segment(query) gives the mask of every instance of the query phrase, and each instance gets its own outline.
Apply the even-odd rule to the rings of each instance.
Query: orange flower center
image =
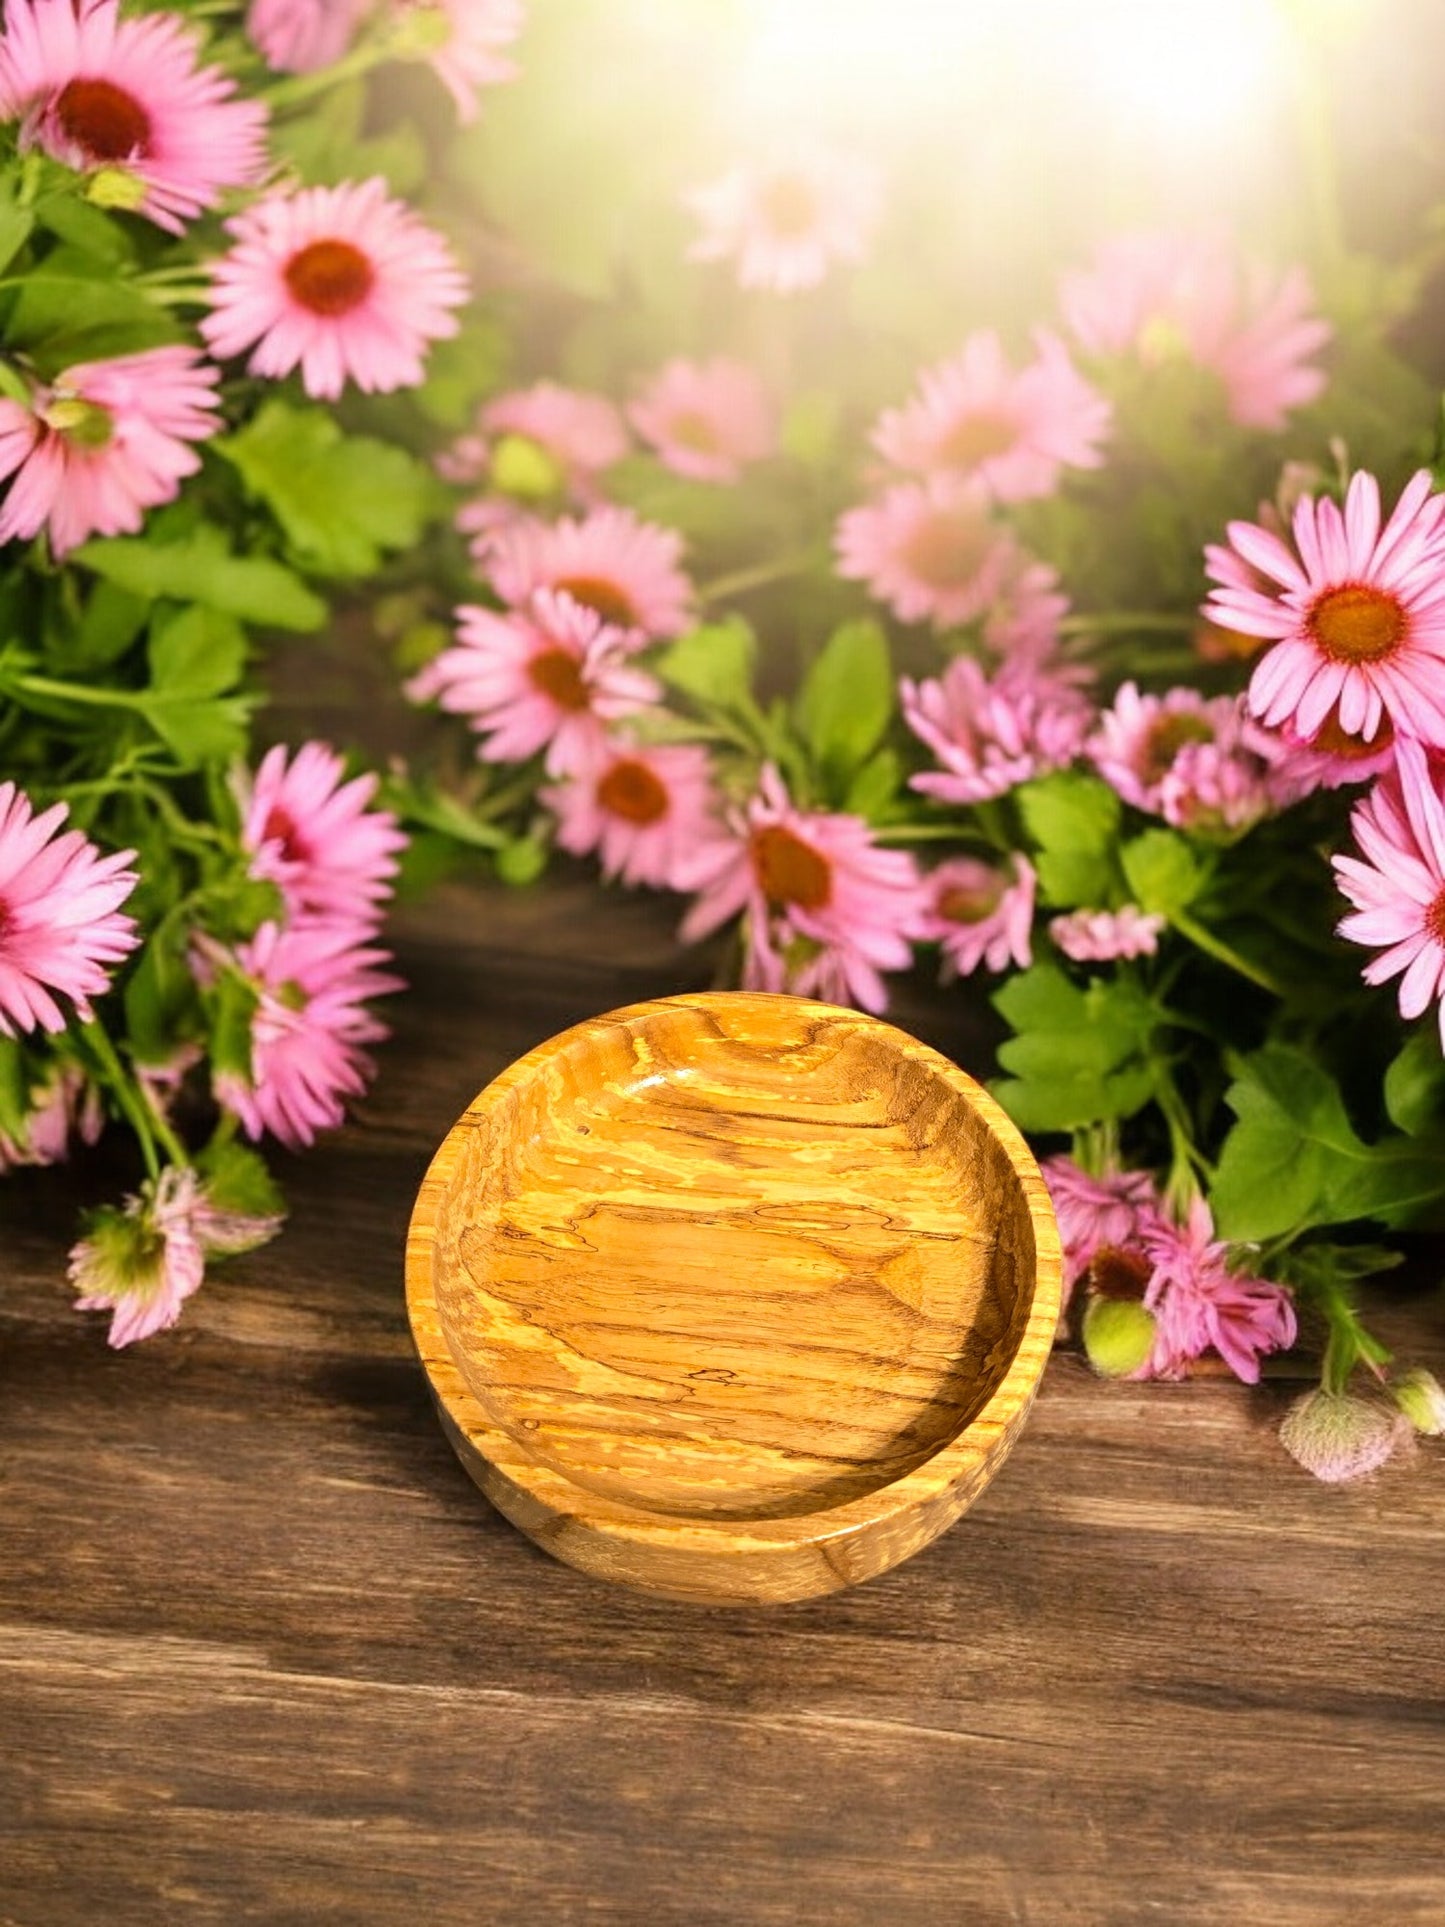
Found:
[[[1349,760],[1363,760],[1373,756],[1393,743],[1395,733],[1390,717],[1382,714],[1378,727],[1368,739],[1344,730],[1339,719],[1338,704],[1327,716],[1311,740],[1310,747],[1318,752]]]
[[[944,891],[937,902],[937,912],[944,919],[962,925],[979,924],[995,911],[1003,894],[1002,884],[968,887],[955,885]]]
[[[625,626],[637,626],[638,620],[632,601],[620,586],[607,578],[582,575],[560,579],[553,584],[554,588],[571,596],[575,601],[596,613],[603,621]]]
[[[1397,598],[1381,590],[1361,585],[1349,585],[1330,591],[1318,599],[1309,612],[1306,625],[1320,650],[1333,661],[1349,663],[1378,661],[1391,655],[1407,636],[1406,614]]]
[[[110,81],[100,78],[75,78],[64,87],[55,103],[54,114],[65,135],[97,163],[120,163],[148,152],[153,125],[145,108],[133,96]]]
[[[655,823],[666,815],[669,799],[666,787],[653,771],[639,761],[623,760],[613,764],[597,785],[597,801],[604,810],[629,822],[644,825]]]
[[[1001,412],[980,411],[964,417],[955,424],[937,446],[937,457],[941,462],[953,467],[971,469],[1014,446],[1019,433],[1017,424]]]
[[[767,901],[778,908],[792,903],[805,910],[816,910],[827,906],[832,896],[832,869],[825,858],[789,830],[779,825],[766,825],[754,833],[751,844],[751,855],[756,878]]]
[[[1151,1276],[1151,1266],[1143,1254],[1135,1249],[1104,1245],[1096,1251],[1089,1267],[1088,1282],[1093,1291],[1100,1296],[1109,1299],[1138,1300],[1142,1298]]]
[[[781,238],[798,238],[810,232],[817,223],[818,207],[814,191],[804,179],[790,175],[780,175],[766,185],[759,196],[759,208],[764,219],[775,235]]]
[[[279,806],[273,806],[266,816],[262,831],[262,841],[275,841],[280,842],[283,856],[289,861],[302,861],[308,856],[308,852],[295,821],[285,809]]]
[[[1424,919],[1425,929],[1436,942],[1445,945],[1445,889],[1442,889],[1428,908]],[[0,906],[0,929],[3,929],[3,906]]]
[[[323,239],[308,244],[290,258],[283,273],[288,290],[299,304],[315,314],[330,318],[342,316],[356,309],[367,297],[375,283],[375,274],[369,259],[352,243],[336,239]]]
[[[923,518],[901,547],[900,558],[906,567],[927,586],[942,589],[961,586],[973,578],[982,563],[989,541],[988,532],[973,514],[939,510]]]
[[[702,453],[715,453],[719,446],[719,437],[716,424],[709,418],[699,413],[685,412],[674,418],[670,425],[670,438],[685,447]]]
[[[1157,782],[1167,774],[1180,750],[1190,743],[1208,743],[1214,741],[1214,730],[1205,718],[1186,712],[1162,715],[1148,731],[1140,761],[1140,775],[1146,783]]]
[[[579,712],[589,708],[589,694],[578,659],[564,649],[554,647],[539,652],[528,662],[528,673],[535,688],[547,696],[562,709]]]

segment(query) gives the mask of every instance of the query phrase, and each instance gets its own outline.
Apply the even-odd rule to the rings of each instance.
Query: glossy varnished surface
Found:
[[[793,998],[710,992],[607,1013],[535,1049],[484,1090],[448,1137],[420,1193],[408,1251],[408,1288],[421,1351],[469,1467],[525,1530],[585,1569],[687,1597],[797,1599],[882,1570],[932,1538],[982,1486],[1012,1442],[1046,1359],[1058,1308],[1059,1250],[1048,1202],[1028,1149],[983,1090],[940,1055],[878,1019]]]
[[[1057,1352],[1005,1474],[931,1547],[872,1582],[796,1606],[715,1611],[607,1587],[544,1556],[479,1498],[440,1431],[410,1337],[397,1276],[409,1210],[434,1149],[483,1082],[543,1039],[601,1009],[707,983],[712,960],[672,948],[669,906],[563,880],[545,892],[496,898],[453,889],[404,923],[403,965],[414,982],[374,1091],[349,1129],[285,1170],[294,1219],[275,1246],[217,1271],[173,1333],[120,1357],[105,1350],[102,1321],[76,1319],[60,1276],[75,1205],[122,1182],[114,1168],[0,1188],[0,1921],[30,1927],[432,1922],[467,1927],[552,1923],[1028,1927],[1436,1927],[1445,1914],[1445,1645],[1440,1637],[1445,1503],[1438,1446],[1354,1489],[1328,1490],[1293,1471],[1274,1436],[1303,1368],[1262,1385],[1107,1386]],[[986,1006],[967,984],[942,993],[922,983],[899,988],[897,1021],[973,1069]],[[1389,1341],[1445,1371],[1445,1305],[1418,1297],[1382,1322]]]

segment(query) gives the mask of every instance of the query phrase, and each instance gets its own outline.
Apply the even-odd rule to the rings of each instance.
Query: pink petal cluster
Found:
[[[628,408],[629,417],[637,433],[653,448],[664,465],[681,475],[705,482],[732,483],[747,464],[772,454],[777,440],[776,412],[758,375],[744,363],[721,357],[702,364],[677,358],[663,366]]]
[[[1095,1176],[1085,1172],[1070,1158],[1058,1154],[1044,1161],[1041,1167],[1057,1217],[1064,1255],[1065,1289],[1070,1292],[1103,1252],[1129,1252],[1138,1246],[1143,1227],[1156,1221],[1161,1205],[1151,1177],[1146,1172],[1120,1170]]]
[[[353,925],[306,920],[287,926],[267,922],[233,959],[258,994],[252,1025],[249,1074],[219,1072],[214,1080],[217,1100],[238,1117],[247,1135],[255,1140],[268,1131],[293,1151],[310,1145],[319,1131],[341,1125],[347,1099],[361,1094],[375,1068],[363,1047],[386,1036],[386,1028],[365,1008],[368,999],[404,988],[403,981],[381,968],[391,960],[384,950],[370,946]]]
[[[1117,692],[1113,706],[1100,714],[1097,730],[1084,748],[1102,777],[1132,806],[1196,833],[1239,834],[1273,810],[1297,799],[1306,786],[1280,744],[1250,719],[1239,697],[1207,698],[1191,687],[1178,686],[1161,695],[1141,694],[1134,682],[1126,682]]]
[[[1051,919],[1048,932],[1058,949],[1073,961],[1082,963],[1127,960],[1154,954],[1166,920],[1159,915],[1142,911],[1137,905],[1129,904],[1115,911],[1082,909]]]
[[[946,977],[970,975],[982,965],[995,974],[1014,966],[1026,969],[1032,961],[1031,938],[1037,879],[1032,864],[1020,853],[1014,853],[1005,867],[975,858],[961,857],[939,864],[925,878],[927,897],[918,928],[919,940],[939,943]]]
[[[677,532],[641,520],[624,508],[602,507],[582,518],[565,517],[551,524],[529,519],[497,533],[477,559],[497,597],[513,609],[529,607],[539,590],[559,591],[595,614],[603,623],[627,633],[633,644],[682,634],[692,621],[693,589],[681,568],[682,542]]]
[[[0,1131],[0,1172],[24,1166],[48,1166],[66,1159],[74,1136],[89,1146],[97,1142],[104,1126],[104,1114],[99,1090],[74,1063],[52,1062],[40,1083],[28,1091],[29,1111],[19,1138]]]
[[[368,0],[251,0],[245,23],[247,33],[274,71],[298,73],[318,71],[335,63],[349,47],[354,31],[367,10]]]
[[[1334,713],[1309,737],[1302,737],[1288,722],[1277,732],[1278,752],[1276,767],[1280,781],[1292,783],[1297,794],[1307,794],[1319,788],[1335,788],[1367,781],[1391,771],[1395,762],[1395,731],[1388,715],[1382,716],[1378,729],[1368,738],[1341,731]]]
[[[241,841],[252,854],[251,875],[276,883],[285,901],[289,923],[307,917],[335,920],[360,927],[378,924],[407,839],[392,812],[370,808],[379,780],[372,772],[344,782],[344,760],[321,742],[306,742],[293,755],[279,744],[268,751],[250,783]]]
[[[1335,855],[1333,865],[1338,887],[1356,908],[1337,925],[1341,936],[1379,951],[1362,972],[1365,982],[1376,986],[1399,975],[1399,1010],[1408,1021],[1418,1018],[1438,998],[1442,1045],[1445,1049],[1445,801],[1424,749],[1404,736],[1397,742],[1397,775],[1383,779],[1352,811],[1351,826],[1361,856]]]
[[[712,871],[680,929],[684,941],[696,941],[742,911],[746,916],[743,987],[815,996],[877,1012],[886,1007],[887,995],[881,972],[906,969],[924,912],[925,895],[914,860],[904,851],[879,848],[867,823],[853,815],[805,811],[794,804],[778,771],[767,765],[752,799],[728,816],[725,839],[717,846]]]
[[[237,99],[235,83],[218,68],[197,65],[195,40],[180,16],[162,11],[122,20],[116,0],[7,0],[0,40],[0,119],[19,120],[21,149],[37,148],[78,171],[124,170],[144,186],[141,212],[170,232],[181,233],[184,222],[216,204],[223,190],[256,182],[265,166],[266,108],[259,102]]]
[[[590,758],[563,783],[540,790],[541,800],[558,816],[557,845],[577,857],[597,852],[604,875],[626,884],[681,891],[693,889],[713,868],[719,835],[716,790],[707,751],[692,744],[649,746],[611,742]]]
[[[517,762],[543,751],[548,775],[560,776],[589,767],[606,749],[607,725],[656,701],[662,693],[654,678],[629,663],[634,638],[564,592],[544,589],[534,592],[529,607],[501,613],[468,604],[458,609],[458,643],[437,657],[407,688],[413,700],[435,699],[449,712],[465,716],[481,737],[477,754],[486,761]]]
[[[60,831],[69,807],[60,801],[37,816],[29,799],[12,781],[0,782],[0,1034],[11,1036],[38,1028],[59,1033],[68,1020],[55,995],[70,999],[81,1022],[91,1021],[90,1000],[109,989],[110,969],[138,944],[135,921],[118,910],[139,879],[129,865],[136,854],[131,849],[104,856],[79,830]]]
[[[859,580],[903,622],[929,621],[942,630],[972,621],[1005,596],[1018,575],[1018,552],[1012,538],[991,519],[989,497],[980,485],[931,478],[923,483],[904,483],[886,490],[879,498],[846,511],[837,524],[835,543],[838,573],[846,579]]]
[[[692,260],[734,260],[740,285],[788,294],[818,285],[834,260],[857,261],[865,253],[882,200],[877,170],[861,157],[802,139],[759,161],[735,168],[720,179],[690,193],[686,198],[703,229],[688,251]]]
[[[426,48],[424,57],[452,96],[458,119],[464,125],[476,120],[481,89],[513,80],[518,69],[505,50],[518,37],[525,19],[523,0],[430,0],[430,4],[416,9],[422,17],[438,21],[444,32],[439,44]]]
[[[1320,1387],[1294,1402],[1280,1427],[1280,1442],[1297,1463],[1325,1483],[1343,1483],[1369,1475],[1411,1444],[1411,1427],[1405,1416],[1375,1401],[1358,1398],[1348,1393],[1333,1393]]]
[[[1239,1379],[1251,1384],[1258,1382],[1260,1357],[1292,1346],[1298,1331],[1291,1294],[1280,1285],[1229,1269],[1230,1246],[1213,1238],[1213,1218],[1205,1201],[1196,1195],[1182,1226],[1157,1217],[1141,1225],[1141,1243],[1153,1269],[1142,1300],[1157,1320],[1154,1347],[1137,1377],[1173,1379],[1187,1377],[1190,1366],[1209,1349],[1218,1353]]]
[[[1228,546],[1206,550],[1207,572],[1216,584],[1203,613],[1221,625],[1272,642],[1253,672],[1247,697],[1252,711],[1268,725],[1288,726],[1309,740],[1332,718],[1347,735],[1372,739],[1386,716],[1395,728],[1445,745],[1445,496],[1435,494],[1430,473],[1421,470],[1409,483],[1382,529],[1378,483],[1366,472],[1353,476],[1342,511],[1333,501],[1303,497],[1294,511],[1293,548],[1258,523],[1231,522]]]
[[[1331,339],[1329,326],[1313,312],[1313,297],[1306,274],[1296,267],[1277,279],[1255,266],[1245,266],[1217,240],[1180,235],[1138,234],[1114,237],[1103,246],[1092,269],[1064,277],[1060,300],[1068,325],[1082,348],[1097,355],[1134,355],[1147,367],[1181,355],[1220,379],[1231,419],[1244,426],[1272,430],[1283,429],[1288,412],[1314,399],[1325,389],[1325,374],[1310,360]]]
[[[445,479],[464,484],[485,479],[496,440],[514,435],[535,445],[558,468],[559,487],[586,506],[594,499],[597,476],[628,454],[629,441],[625,423],[616,406],[606,397],[544,380],[528,388],[497,395],[480,407],[473,430],[458,440],[437,463]],[[458,526],[466,530],[470,527],[465,509],[458,518]]]
[[[335,400],[349,379],[366,392],[387,392],[422,382],[427,345],[459,331],[454,310],[467,299],[468,285],[444,240],[390,194],[379,175],[364,182],[271,193],[226,224],[236,244],[212,266],[211,311],[199,325],[211,351],[224,359],[252,350],[247,366],[253,374],[279,379],[299,367],[304,388],[313,398]]]
[[[956,356],[920,373],[917,393],[903,407],[885,412],[872,433],[873,446],[893,466],[919,475],[974,479],[997,501],[1014,502],[1053,494],[1065,467],[1097,468],[1112,414],[1108,402],[1076,371],[1060,339],[1044,331],[1037,334],[1035,358],[1015,372],[996,333],[983,329],[970,337]]]
[[[1045,671],[1006,665],[991,680],[972,658],[957,657],[939,679],[899,682],[904,719],[943,767],[913,775],[910,787],[948,803],[976,803],[999,795],[1034,776],[1068,765],[1080,752],[1094,716],[1091,704],[1072,684]]]
[[[32,538],[45,528],[57,559],[93,535],[112,536],[137,532],[146,510],[176,497],[181,480],[201,467],[192,443],[208,439],[218,428],[217,372],[191,348],[176,345],[71,367],[34,393],[28,406],[10,397],[0,398],[0,480],[10,479],[0,518],[0,542]]]
[[[170,1165],[116,1210],[97,1212],[90,1235],[70,1251],[69,1280],[80,1293],[76,1309],[113,1311],[108,1343],[120,1348],[175,1325],[185,1301],[202,1283],[206,1257],[255,1248],[278,1230],[280,1218],[248,1216],[216,1208],[195,1170]]]

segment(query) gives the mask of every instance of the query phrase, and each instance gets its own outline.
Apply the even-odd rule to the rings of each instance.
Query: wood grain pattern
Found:
[[[732,1603],[805,1598],[886,1570],[937,1536],[982,1489],[1012,1445],[1047,1359],[1059,1308],[1060,1252],[1048,1198],[1028,1148],[985,1091],[938,1053],[874,1018],[787,996],[710,993],[646,1002],[592,1020],[534,1049],[485,1088],[446,1139],[420,1190],[408,1240],[407,1285],[413,1329],[450,1436],[477,1482],[530,1537],[583,1570],[672,1596]]]
[[[479,1499],[438,1428],[397,1283],[409,1210],[434,1148],[481,1084],[541,1039],[604,1008],[707,983],[713,960],[672,946],[673,907],[657,897],[601,891],[579,871],[526,894],[447,889],[403,921],[401,963],[415,990],[397,1004],[377,1086],[349,1128],[284,1168],[293,1217],[282,1240],[209,1278],[177,1329],[121,1356],[106,1351],[102,1320],[76,1318],[61,1276],[75,1211],[134,1179],[111,1161],[0,1182],[0,1914],[4,1927],[236,1927],[415,1927],[597,1927],[964,1927],[1436,1927],[1445,1916],[1445,1642],[1440,1638],[1445,1498],[1438,1445],[1354,1488],[1325,1489],[1292,1469],[1274,1433],[1308,1366],[1262,1384],[1106,1385],[1057,1352],[1009,1465],[951,1532],[872,1583],[792,1606],[709,1610],[603,1586],[545,1556]],[[985,1062],[987,1006],[968,983],[942,991],[922,978],[898,985],[896,1021],[970,1068]],[[1385,1340],[1445,1372],[1445,1299],[1432,1291],[1379,1320]]]

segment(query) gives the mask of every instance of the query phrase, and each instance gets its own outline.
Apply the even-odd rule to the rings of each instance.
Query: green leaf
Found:
[[[51,667],[71,672],[99,670],[118,660],[129,650],[145,626],[149,611],[148,603],[105,581],[97,581],[91,589],[78,623],[69,633],[58,627],[47,636],[47,661]]]
[[[1035,860],[1041,894],[1053,907],[1104,907],[1114,894],[1113,852],[1121,818],[1121,804],[1115,792],[1099,779],[1078,771],[1059,771],[1023,785],[1015,792],[1027,831],[1039,849]]]
[[[887,641],[880,624],[868,617],[843,624],[834,632],[809,669],[795,704],[796,723],[829,788],[841,795],[853,774],[867,761],[885,733],[894,710],[894,682]]]
[[[1169,918],[1188,907],[1198,895],[1204,881],[1204,874],[1187,841],[1171,829],[1150,829],[1124,845],[1120,853],[1125,875],[1134,899],[1144,911]]]
[[[843,799],[843,809],[871,823],[883,820],[890,815],[902,782],[903,770],[901,759],[893,749],[884,746],[856,771]]]
[[[1081,988],[1054,965],[1039,965],[1007,981],[992,1002],[1018,1033],[998,1048],[999,1063],[1013,1075],[994,1084],[993,1091],[1021,1128],[1034,1131],[1071,1131],[1099,1121],[1129,1117],[1148,1102],[1154,1090],[1154,1068],[1148,1057],[1152,1034],[1162,1018],[1162,1011],[1132,976],[1097,977]]]
[[[321,575],[353,577],[374,573],[384,552],[412,548],[419,540],[437,491],[428,471],[406,451],[369,438],[345,436],[330,413],[270,399],[240,432],[212,446],[236,468],[248,493],[269,508],[282,529],[290,555],[300,567]]]
[[[719,623],[702,626],[672,643],[655,662],[656,671],[669,686],[706,705],[722,709],[751,708],[752,702],[751,685],[757,650],[756,638],[748,622],[733,614]]]
[[[133,1058],[142,1065],[165,1063],[172,1055],[180,1014],[195,1002],[194,979],[185,967],[180,946],[161,929],[148,939],[126,981],[124,1003],[127,1038]]]
[[[1238,1119],[1222,1147],[1211,1198],[1222,1236],[1251,1242],[1296,1234],[1313,1227],[1371,1218],[1396,1226],[1416,1222],[1445,1196],[1445,1156],[1440,1145],[1398,1137],[1367,1145],[1352,1127],[1337,1085],[1322,1065],[1293,1045],[1271,1044],[1239,1061],[1226,1100]]]
[[[247,649],[246,634],[236,619],[212,608],[193,606],[152,625],[148,654],[152,689],[168,698],[210,698],[234,689],[244,672]]]
[[[1445,1123],[1445,1061],[1436,1027],[1432,1024],[1417,1030],[1386,1069],[1383,1085],[1385,1109],[1392,1123],[1409,1136],[1418,1136]]]
[[[220,975],[212,996],[212,1026],[210,1055],[214,1072],[239,1077],[249,1083],[252,1076],[252,1042],[253,1022],[260,999],[255,987],[235,969],[228,969]]]
[[[269,1218],[285,1216],[285,1199],[261,1157],[253,1150],[231,1141],[223,1144],[212,1143],[197,1156],[196,1166],[204,1178],[211,1202],[221,1211],[249,1217]]]
[[[31,1102],[32,1078],[30,1064],[22,1047],[16,1040],[0,1035],[0,1134],[22,1144],[27,1141]]]
[[[115,263],[68,246],[57,249],[24,279],[5,327],[6,347],[27,349],[41,376],[49,378],[77,362],[136,352],[182,339],[182,330],[172,315],[149,300],[142,290],[117,277]]]
[[[139,701],[136,707],[184,768],[193,769],[208,763],[228,763],[244,755],[249,741],[249,720],[256,699],[243,695],[214,700],[175,699],[162,694]]]
[[[7,185],[9,190],[0,200],[0,273],[6,269],[28,239],[33,228],[34,218],[32,211],[19,203],[14,191],[15,183],[10,181]]]
[[[93,540],[76,549],[71,560],[135,595],[151,600],[164,599],[200,604],[250,622],[281,629],[310,632],[326,621],[327,605],[304,586],[292,571],[268,558],[234,555],[220,530],[205,525],[176,540],[158,541],[145,537]]]

